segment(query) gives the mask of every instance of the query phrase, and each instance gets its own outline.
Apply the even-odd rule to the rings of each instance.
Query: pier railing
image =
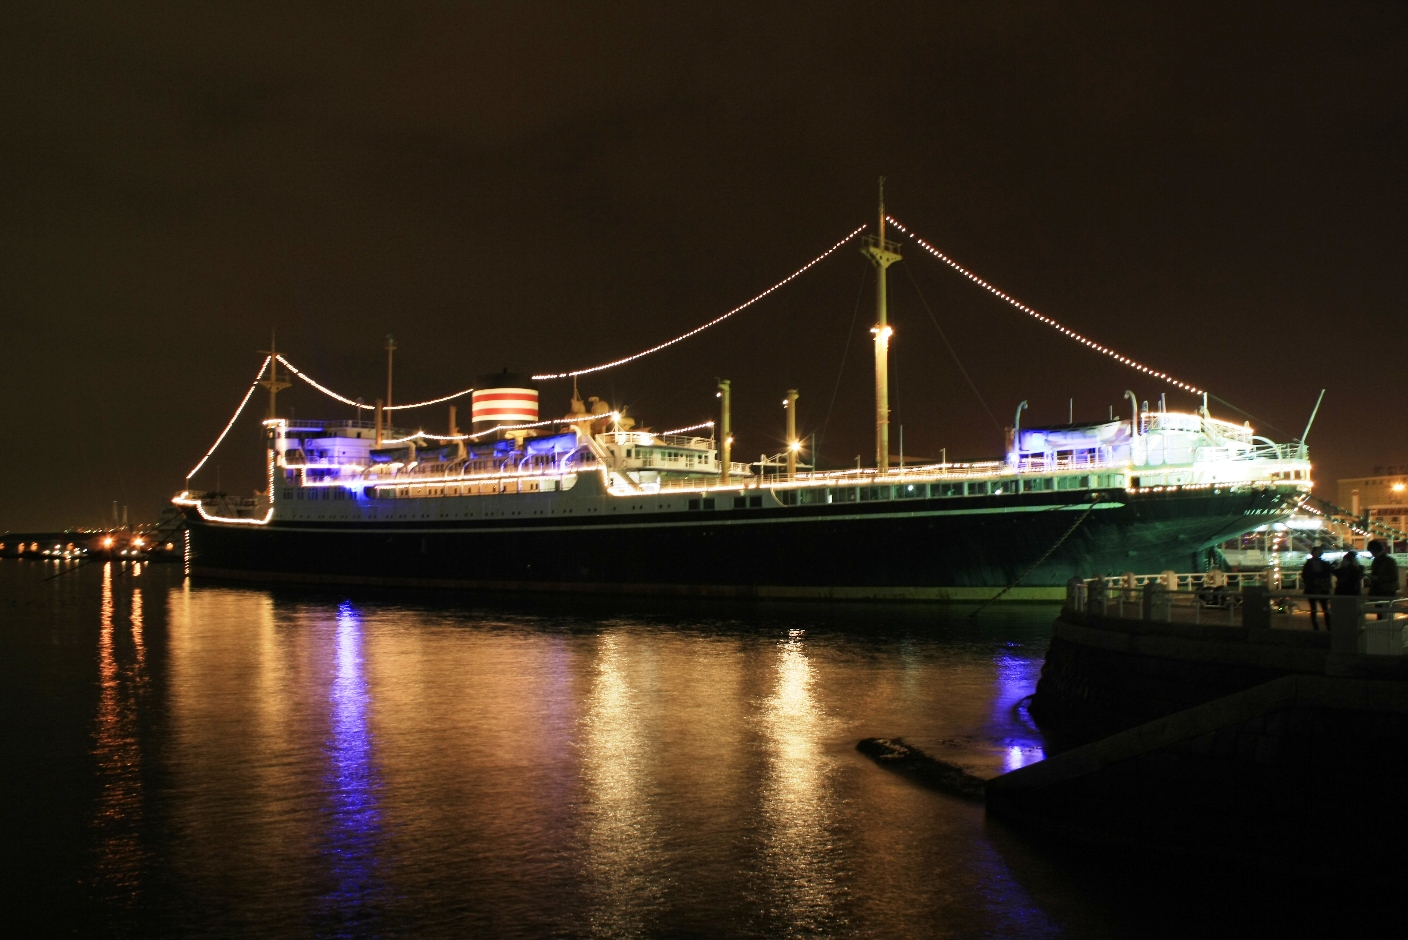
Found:
[[[1152,576],[1143,584],[1128,584],[1125,579],[1073,579],[1067,584],[1066,614],[1089,621],[1103,619],[1139,620],[1154,623],[1175,623],[1260,629],[1312,630],[1312,601],[1324,612],[1322,628],[1354,636],[1354,645],[1358,654],[1408,656],[1408,598],[1355,595],[1309,595],[1293,591],[1269,589],[1250,575],[1240,583],[1199,584],[1191,589],[1169,588],[1173,578]]]

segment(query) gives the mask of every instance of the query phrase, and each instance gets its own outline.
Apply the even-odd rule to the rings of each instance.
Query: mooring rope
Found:
[[[1104,494],[1098,493],[1093,494],[1091,503],[1082,514],[1050,548],[1032,565],[1017,578],[1005,587],[997,594],[981,605],[970,614],[970,619],[975,618],[978,614],[1019,584],[1050,557],[1081,525],[1095,509]]]

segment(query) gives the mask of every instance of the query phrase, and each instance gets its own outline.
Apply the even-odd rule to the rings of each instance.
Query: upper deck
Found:
[[[290,518],[385,517],[503,514],[481,502],[531,494],[562,494],[554,500],[566,499],[584,473],[600,478],[591,493],[627,501],[649,495],[713,500],[720,495],[779,506],[919,498],[1008,495],[1062,491],[1190,489],[1273,486],[1309,492],[1311,465],[1304,444],[1278,444],[1256,436],[1249,427],[1190,414],[1145,412],[1133,434],[1129,422],[1021,430],[1015,434],[1006,460],[928,464],[881,471],[859,468],[761,476],[733,463],[726,483],[713,439],[683,434],[659,435],[647,430],[614,430],[590,435],[574,425],[561,434],[482,442],[416,433],[377,442],[366,422],[267,422],[269,491],[254,500],[212,502],[201,493],[183,492],[176,503],[200,508],[206,519],[262,523],[278,512]],[[391,510],[397,500],[455,500],[434,511]],[[384,505],[388,513],[362,511]],[[335,512],[326,500],[346,508]]]

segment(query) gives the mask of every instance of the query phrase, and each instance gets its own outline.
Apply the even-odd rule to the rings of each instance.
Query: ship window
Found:
[[[922,484],[909,484],[898,486],[897,498],[922,498],[926,496],[926,487]]]
[[[750,496],[748,499],[748,504],[749,508],[761,508],[762,504],[762,496]]]
[[[932,483],[930,489],[931,495],[935,496],[946,497],[961,496],[964,492],[964,484],[960,482]]]
[[[716,507],[716,500],[713,498],[705,498],[703,501],[703,510],[714,510]]]
[[[888,484],[883,486],[878,486],[862,487],[860,491],[860,499],[864,501],[887,500],[891,498],[891,488]]]
[[[696,511],[700,509],[701,503],[701,499],[690,499],[688,502],[688,509],[692,511]]]
[[[827,497],[827,492],[826,488],[816,487],[804,489],[800,491],[800,502],[803,504],[824,504],[828,502]]]
[[[1050,490],[1052,487],[1052,478],[1028,478],[1021,481],[1021,490],[1024,492],[1038,492]]]
[[[841,487],[830,489],[831,501],[834,503],[843,503],[856,502],[857,494],[856,488],[852,487]]]
[[[738,496],[733,499],[733,508],[738,509],[746,508],[747,500],[745,496]]]
[[[976,481],[966,483],[966,495],[986,495],[989,491],[989,485],[987,481]]]
[[[780,500],[784,505],[798,505],[798,490],[783,490],[776,492]]]

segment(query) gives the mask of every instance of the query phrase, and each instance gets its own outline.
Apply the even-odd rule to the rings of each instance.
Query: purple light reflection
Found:
[[[380,815],[377,797],[380,784],[374,763],[373,742],[366,718],[370,699],[363,670],[362,647],[362,625],[349,601],[338,608],[336,635],[336,673],[330,691],[330,735],[326,747],[329,763],[324,783],[331,807],[325,854],[330,861],[334,885],[324,899],[337,936],[361,934],[374,913],[370,905],[380,893],[382,885],[377,875],[381,837]]]
[[[1009,644],[994,657],[996,694],[993,699],[993,720],[997,726],[1003,747],[1003,770],[1010,771],[1044,759],[1044,741],[1026,714],[1024,700],[1034,692],[1040,673],[1042,658],[1018,655],[1013,649],[1013,644]]]

